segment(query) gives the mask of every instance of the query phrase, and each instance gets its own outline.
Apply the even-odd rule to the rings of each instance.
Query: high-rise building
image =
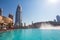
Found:
[[[22,14],[22,9],[21,5],[18,5],[16,10],[16,14],[15,17],[16,15],[15,20],[15,26],[21,28],[22,28],[22,17],[21,12]]]
[[[11,14],[9,14],[8,17],[12,19],[13,19],[13,15]]]
[[[1,17],[3,13],[3,9],[1,8],[0,8],[0,15]]]
[[[60,22],[60,16],[58,15],[56,16],[57,22]]]
[[[26,25],[26,23],[24,23],[24,28]]]

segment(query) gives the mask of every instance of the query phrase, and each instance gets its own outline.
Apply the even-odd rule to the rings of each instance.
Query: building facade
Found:
[[[12,19],[13,19],[13,15],[11,14],[9,14],[8,17]]]
[[[15,26],[19,28],[22,28],[22,14],[21,16],[22,12],[22,8],[21,5],[18,5],[16,10],[15,21]]]
[[[60,22],[60,16],[58,15],[56,16],[57,22]]]
[[[6,17],[1,14],[3,14],[3,10],[4,9],[0,8],[0,29],[7,28],[5,29],[12,28],[13,28],[13,23],[14,25],[13,21],[12,17],[13,19],[12,15],[9,15],[9,17]]]

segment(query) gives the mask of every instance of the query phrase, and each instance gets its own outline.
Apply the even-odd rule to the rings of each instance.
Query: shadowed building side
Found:
[[[13,19],[13,15],[11,14],[9,14],[8,17],[12,19]]]
[[[3,9],[1,8],[0,8],[0,15],[1,17],[3,13]]]

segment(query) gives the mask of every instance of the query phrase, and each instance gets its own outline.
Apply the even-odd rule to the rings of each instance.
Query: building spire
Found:
[[[17,12],[19,10],[21,12],[22,12],[22,8],[21,4],[18,4],[17,8]]]

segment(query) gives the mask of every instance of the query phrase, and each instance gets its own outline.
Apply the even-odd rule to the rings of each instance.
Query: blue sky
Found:
[[[54,0],[53,1],[47,0],[0,0],[0,8],[3,8],[3,15],[7,17],[9,13],[12,13],[14,16],[15,19],[16,9],[18,4],[21,4],[22,6],[22,19],[23,23],[26,22],[24,23],[31,24],[32,20],[35,24],[35,22],[48,21],[52,21],[50,20],[54,21],[52,20],[56,19],[56,15],[60,15],[60,1],[58,0],[54,1]]]

